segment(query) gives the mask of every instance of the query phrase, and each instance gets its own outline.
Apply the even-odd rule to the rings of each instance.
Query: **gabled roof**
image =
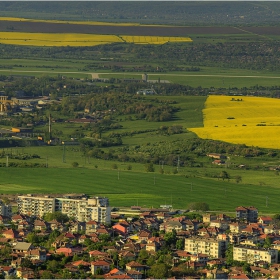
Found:
[[[97,261],[91,262],[91,265],[96,266],[108,266],[111,264],[108,262],[103,260],[99,260]]]
[[[23,242],[19,242],[12,248],[15,250],[21,250],[26,251],[32,248],[32,243]]]
[[[146,267],[146,266],[139,263],[135,261],[132,261],[128,263],[127,262],[126,266],[133,267]]]
[[[88,262],[86,262],[82,260],[79,260],[71,263],[73,264],[71,265],[76,266],[81,266],[79,265],[86,266],[90,266],[90,263]]]

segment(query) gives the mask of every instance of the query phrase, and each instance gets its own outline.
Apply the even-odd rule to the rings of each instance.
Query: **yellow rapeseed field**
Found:
[[[219,140],[232,143],[241,144],[245,144],[249,146],[255,146],[267,148],[273,148],[280,149],[280,100],[271,98],[234,96],[209,96],[206,101],[204,111],[203,109],[204,123],[204,128],[193,128],[189,129],[197,134],[201,138]]]
[[[108,44],[116,42],[123,42],[118,36],[112,35],[100,35],[88,34],[66,33],[32,33],[10,32],[0,32],[0,43],[3,44],[28,45],[37,46],[91,46],[103,44]]]
[[[96,25],[100,25],[119,26],[138,26],[141,24],[137,23],[120,23],[106,22],[88,21],[72,21],[54,20],[49,20],[31,19],[22,18],[12,17],[0,17],[0,21],[17,21],[36,22],[46,22],[53,23],[72,24],[77,24]]]
[[[30,45],[33,46],[93,46],[103,44],[108,44],[118,42],[123,42],[139,44],[163,44],[167,42],[189,42],[193,41],[189,38],[179,37],[168,37],[146,36],[123,36],[109,35],[91,34],[69,33],[36,33],[14,32],[0,32],[0,44]]]
[[[173,37],[155,36],[120,36],[124,41],[128,43],[141,44],[163,44],[169,42],[192,42],[192,39],[188,37]]]

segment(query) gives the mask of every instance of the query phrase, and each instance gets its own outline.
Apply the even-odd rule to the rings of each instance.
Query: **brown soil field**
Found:
[[[44,33],[73,33],[96,34],[121,35],[152,36],[185,36],[201,34],[246,34],[247,32],[234,27],[198,27],[166,26],[122,26],[94,25],[72,24],[57,23],[39,22],[31,22],[9,21],[0,21],[0,32],[5,32],[10,31],[21,32]]]
[[[280,35],[280,28],[279,26],[275,27],[277,26],[273,27],[245,27],[241,29],[260,35]]]

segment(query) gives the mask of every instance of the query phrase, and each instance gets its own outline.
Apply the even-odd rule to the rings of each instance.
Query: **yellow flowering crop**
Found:
[[[189,42],[192,40],[190,38],[178,37],[168,37],[146,36],[123,36],[109,35],[91,34],[69,33],[37,33],[15,32],[0,32],[0,43],[3,44],[28,45],[37,46],[91,46],[103,44],[108,44],[118,42],[123,42],[141,44],[163,44],[167,42]]]
[[[67,33],[32,33],[10,32],[0,32],[0,43],[3,44],[29,45],[36,46],[91,46],[103,44],[108,44],[116,42],[123,42],[118,36],[112,35],[101,35],[89,34]]]
[[[120,36],[124,41],[128,43],[143,44],[163,44],[169,42],[192,42],[192,39],[188,37],[176,37],[158,36]]]
[[[249,146],[255,146],[280,149],[280,144],[279,140],[280,134],[280,100],[270,98],[233,96],[209,96],[205,104],[205,109],[203,110],[204,120],[204,128],[195,128],[189,129],[197,134],[200,138],[219,140],[232,143],[241,144],[245,144]]]
[[[94,25],[100,25],[119,26],[138,26],[141,24],[137,23],[122,23],[106,22],[88,21],[72,21],[54,20],[49,20],[31,19],[22,18],[12,17],[0,17],[0,21],[16,21],[35,22],[41,22],[54,23],[71,24],[75,24]]]

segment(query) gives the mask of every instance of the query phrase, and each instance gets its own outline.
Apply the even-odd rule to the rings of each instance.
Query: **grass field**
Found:
[[[86,193],[92,195],[105,196],[109,197],[111,206],[126,206],[137,205],[153,207],[158,207],[162,204],[171,204],[176,208],[185,209],[190,202],[201,201],[209,203],[211,210],[217,211],[221,210],[228,211],[234,211],[235,207],[239,205],[253,205],[259,208],[260,211],[268,213],[276,213],[279,211],[278,202],[279,188],[268,185],[264,186],[240,184],[218,180],[208,180],[201,178],[185,178],[184,176],[172,175],[161,175],[157,173],[144,173],[128,171],[104,170],[97,170],[84,168],[68,169],[70,168],[60,169],[55,168],[37,169],[5,168],[0,168],[1,184],[1,193],[11,193],[15,194],[22,193]],[[266,197],[268,197],[268,207],[266,207]]]
[[[196,72],[173,72],[161,74],[148,73],[148,79],[155,80],[161,79],[170,81],[172,83],[176,83],[184,85],[188,85],[195,87],[199,86],[209,88],[213,87],[220,88],[224,88],[226,94],[232,88],[241,88],[245,87],[249,88],[257,85],[267,87],[274,86],[278,86],[280,82],[280,72],[261,71],[257,71],[242,69],[228,69],[216,67],[200,67],[202,71]],[[99,71],[88,71],[83,70],[89,62],[88,60],[54,59],[0,59],[1,67],[9,67],[9,69],[0,69],[0,73],[4,75],[27,75],[39,77],[44,75],[55,76],[59,74],[69,77],[82,78],[91,78],[91,74]],[[118,73],[112,73],[101,70],[103,71],[99,75],[100,78],[130,78],[141,79],[141,74],[132,72]],[[100,59],[96,61],[91,61],[99,63]]]
[[[204,118],[204,127],[191,129],[190,130],[196,133],[201,138],[220,140],[227,142],[239,144],[245,144],[249,146],[255,146],[269,148],[280,149],[279,136],[280,138],[280,118],[278,113],[280,109],[280,101],[276,99],[256,97],[246,97],[216,96],[209,96],[205,104],[205,109],[203,110]],[[233,101],[238,99],[243,101]]]

